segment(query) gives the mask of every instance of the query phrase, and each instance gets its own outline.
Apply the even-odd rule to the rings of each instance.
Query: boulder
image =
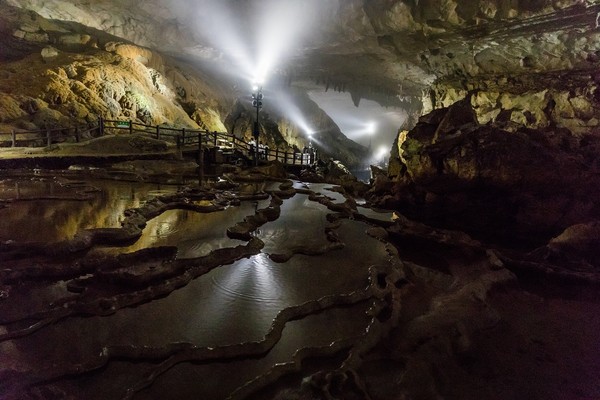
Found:
[[[41,54],[44,60],[46,60],[55,58],[59,55],[59,51],[55,48],[51,46],[46,46],[41,50]]]
[[[433,142],[437,141],[438,138],[443,135],[453,131],[464,125],[473,124],[477,124],[478,122],[476,114],[471,105],[471,96],[468,96],[461,100],[455,103],[451,106],[444,110],[443,117],[437,125],[437,128],[434,134]]]
[[[371,165],[371,187],[368,192],[375,194],[379,194],[389,192],[390,188],[391,188],[392,182],[384,171],[380,168],[376,166]]]
[[[311,169],[305,169],[300,172],[300,174],[298,177],[301,181],[305,182],[320,183],[325,182],[325,177],[321,174],[317,173],[315,170]]]
[[[591,221],[586,223],[577,224],[569,227],[556,237],[551,239],[547,245],[538,249],[531,254],[543,262],[557,264],[563,268],[571,266],[579,270],[585,270],[585,265],[593,272],[600,272],[600,261],[598,257],[600,246],[600,221]]]
[[[74,34],[66,34],[59,37],[59,43],[65,45],[87,45],[91,41],[92,37],[86,34],[72,33]]]
[[[401,144],[401,175],[393,178],[395,183],[388,189],[381,178],[369,192],[370,200],[380,206],[392,206],[414,218],[424,218],[428,223],[465,230],[470,233],[505,243],[516,239],[533,246],[546,242],[569,226],[600,218],[600,210],[593,205],[593,199],[598,198],[600,184],[599,169],[590,156],[590,149],[599,149],[600,141],[596,135],[589,135],[583,140],[564,128],[531,129],[511,123],[515,129],[505,130],[503,123],[488,122],[485,126],[477,123],[468,101],[462,101],[446,109],[438,110],[422,118],[415,128],[411,130]]]

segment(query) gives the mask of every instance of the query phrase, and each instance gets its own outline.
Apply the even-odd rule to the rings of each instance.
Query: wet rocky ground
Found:
[[[596,338],[600,323],[597,273],[572,256],[567,269],[563,244],[590,233],[579,230],[535,249],[513,249],[482,242],[460,231],[437,228],[408,219],[400,213],[373,209],[355,193],[353,197],[342,186],[289,179],[279,165],[273,164],[258,169],[223,173],[219,179],[196,182],[123,179],[123,175],[79,169],[59,173],[40,170],[7,173],[0,184],[0,397],[8,399],[412,399],[581,399],[600,398],[600,350]]]

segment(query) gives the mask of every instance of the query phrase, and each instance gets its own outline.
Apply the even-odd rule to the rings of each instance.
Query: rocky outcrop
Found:
[[[391,170],[393,183],[383,193],[380,184],[372,190],[374,201],[381,205],[405,211],[410,215],[421,215],[431,223],[459,228],[483,237],[504,241],[519,241],[523,244],[543,243],[569,226],[598,218],[599,211],[591,200],[598,197],[598,165],[593,155],[600,145],[600,140],[592,133],[582,136],[563,128],[530,129],[521,125],[493,122],[483,125],[477,122],[471,106],[471,99],[467,98],[447,108],[439,109],[421,118],[416,127],[400,138],[398,155]]]
[[[190,37],[177,25],[171,8],[159,1],[145,2],[134,0],[129,0],[122,2],[101,1],[92,3],[81,1],[70,2],[39,0],[7,0],[8,4],[31,10],[45,18],[52,20],[75,22],[143,46],[159,49],[166,49],[174,43],[178,43],[182,46],[191,45]]]
[[[96,121],[100,117],[107,119],[123,119],[150,125],[163,125],[223,132],[228,131],[247,141],[251,140],[255,115],[246,93],[237,93],[222,75],[217,77],[211,72],[170,57],[153,49],[128,42],[122,38],[72,23],[49,21],[34,13],[27,13],[0,3],[2,11],[3,33],[11,44],[1,56],[10,62],[0,68],[0,132],[8,133],[12,130],[57,128]],[[366,149],[347,139],[332,120],[305,94],[297,93],[296,100],[305,115],[311,115],[323,155],[341,159],[347,165],[358,165]],[[260,113],[261,140],[271,149],[289,152],[308,145],[308,135],[286,115],[287,110],[276,110],[277,99],[270,99],[273,111]],[[31,81],[30,76],[39,77]]]
[[[600,89],[596,78],[588,75],[586,80],[575,84],[570,81],[571,87],[562,86],[566,82],[550,82],[542,89],[537,89],[533,82],[530,82],[530,90],[516,92],[500,91],[496,88],[481,87],[470,92],[462,89],[450,89],[446,87],[435,87],[436,107],[447,107],[456,102],[468,97],[479,122],[485,124],[490,122],[508,124],[513,123],[537,129],[541,128],[558,127],[568,128],[574,135],[581,136],[600,129]]]
[[[556,86],[582,87],[593,78],[598,62],[598,4],[591,0],[576,0],[521,2],[502,0],[484,0],[467,3],[455,0],[409,1],[399,0],[351,1],[327,0],[309,5],[306,11],[319,28],[319,34],[312,35],[311,51],[301,51],[297,59],[281,66],[278,72],[290,82],[314,82],[351,93],[356,103],[362,98],[372,98],[383,104],[398,104],[398,96],[409,96],[424,101],[427,111],[453,90],[482,90],[492,92],[537,92]],[[208,39],[199,27],[214,25],[217,10],[208,2],[203,3],[204,7],[193,7],[180,2],[126,0],[122,2],[104,1],[92,3],[79,0],[67,3],[57,0],[9,0],[9,4],[33,11],[49,19],[79,23],[139,45],[170,53],[214,60],[219,59],[224,49],[215,48],[215,42]],[[33,43],[45,43],[48,33],[41,22],[34,21],[15,30],[17,36],[29,39]],[[61,41],[77,44],[87,43],[89,32],[79,36],[65,35]],[[231,5],[230,15],[244,15],[245,11],[252,12],[252,6],[239,3],[237,9]],[[248,26],[242,23],[237,26],[239,35],[247,34]],[[428,89],[434,82],[437,87],[431,94]]]
[[[180,61],[176,61],[153,50],[126,42],[121,38],[98,31],[90,31],[84,26],[57,21],[49,21],[33,13],[27,13],[1,3],[3,34],[13,38],[2,38],[13,44],[1,55],[9,62],[3,64],[0,76],[0,98],[3,106],[0,110],[0,130],[44,128],[69,125],[95,120],[100,116],[111,119],[127,119],[151,125],[165,125],[224,131],[221,119],[230,103],[229,94],[220,89],[220,84]]]

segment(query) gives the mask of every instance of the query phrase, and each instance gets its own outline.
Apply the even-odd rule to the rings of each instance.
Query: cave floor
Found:
[[[0,359],[0,397],[10,399],[104,399],[108,398],[181,399],[328,399],[600,399],[600,347],[596,336],[600,328],[600,297],[595,286],[583,283],[549,284],[541,276],[524,278],[500,261],[495,250],[461,233],[419,225],[390,212],[381,212],[360,206],[339,187],[264,177],[265,182],[230,179],[228,188],[92,179],[83,170],[79,175],[33,172],[20,176],[11,176],[0,181]]]
[[[474,347],[466,357],[477,361],[468,369],[484,383],[496,398],[511,398],[515,399],[538,398],[591,399],[600,397],[600,382],[597,377],[600,370],[600,347],[597,336],[600,328],[600,303],[585,296],[568,299],[554,296],[550,293],[540,295],[512,288],[492,295],[490,299],[491,306],[498,311],[502,322],[491,332],[481,332],[474,341]]]

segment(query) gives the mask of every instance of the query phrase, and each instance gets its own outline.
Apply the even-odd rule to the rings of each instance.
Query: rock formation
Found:
[[[320,32],[312,38],[311,45],[279,70],[281,81],[300,88],[320,85],[350,92],[356,104],[363,98],[375,99],[382,104],[407,107],[412,115],[404,128],[411,128],[420,114],[437,107],[445,107],[475,91],[472,101],[481,124],[498,118],[535,127],[560,126],[581,134],[598,125],[595,67],[599,61],[597,17],[600,6],[589,0],[513,2],[503,0],[479,1],[469,5],[454,1],[375,1],[369,2],[328,0],[320,3],[315,17],[320,23]],[[95,96],[88,94],[69,110],[56,110],[69,117],[84,118],[95,113],[109,113],[162,123],[167,120],[221,129],[236,99],[248,95],[219,85],[211,76],[173,62],[166,54],[210,64],[219,62],[219,50],[200,40],[191,26],[211,18],[211,8],[178,2],[95,2],[27,1],[3,1],[3,59],[20,59],[33,51],[39,52],[52,68],[28,71],[46,76],[50,98],[19,88],[19,93],[54,106],[72,91],[77,97],[83,88],[69,87],[57,68],[64,69],[68,79],[87,85],[82,71],[108,63],[107,70],[123,68],[123,77],[110,73],[120,89],[89,88]],[[3,99],[4,121],[23,118],[22,101]],[[287,137],[285,118],[271,116],[278,129],[271,129],[271,146],[278,143],[278,132]],[[18,74],[2,71],[3,77],[13,82],[23,80]],[[21,13],[5,4],[32,11],[25,20],[18,17]],[[87,49],[78,60],[70,59],[67,54]],[[179,110],[169,110],[172,101],[179,105]],[[326,127],[329,132],[324,138],[339,134]],[[102,104],[91,111],[89,102]],[[352,149],[344,156],[348,158],[359,149]],[[142,95],[151,104],[141,104]],[[43,120],[60,116],[39,116]],[[69,90],[57,88],[66,83]],[[21,126],[34,127],[22,121]],[[334,141],[328,147],[337,148]]]
[[[183,185],[196,177],[196,162],[129,161],[109,167],[75,165],[68,171],[5,171],[0,184],[0,213],[11,225],[0,230],[0,309],[0,397],[12,399],[81,398],[194,398],[208,390],[207,398],[256,399],[598,399],[599,256],[600,120],[600,6],[596,0],[315,0],[302,3],[320,6],[313,17],[320,27],[276,72],[278,85],[311,120],[320,152],[357,166],[365,149],[348,141],[331,118],[305,94],[316,87],[349,92],[356,106],[366,97],[386,106],[403,106],[410,115],[392,147],[388,170],[373,167],[372,185],[358,183],[338,161],[324,161],[291,177],[278,162],[243,171],[233,166],[212,182],[203,181],[160,195],[101,190],[86,182],[95,179],[129,179],[137,191],[144,181]],[[105,117],[162,125],[225,131],[249,140],[255,116],[247,91],[231,76],[214,72],[230,67],[222,51],[192,28],[211,19],[211,8],[177,0],[120,1],[0,0],[0,139],[9,144],[10,131],[68,126]],[[272,148],[302,148],[307,141],[303,128],[286,113],[265,107],[259,117],[262,138]],[[242,308],[227,324],[269,319],[256,333],[225,343],[211,335],[224,314],[203,312],[217,291],[228,308]],[[165,142],[109,139],[80,146],[86,151],[163,152]],[[227,1],[235,15],[270,1]],[[21,240],[45,231],[48,221],[53,221],[52,240]],[[263,284],[267,290],[255,298],[243,290]],[[48,147],[43,155],[68,151],[60,146]],[[202,379],[220,371],[219,381]],[[244,32],[252,22],[245,20],[239,24]],[[212,274],[227,270],[222,281]],[[27,150],[33,161],[41,153]],[[327,283],[325,294],[314,290]],[[99,221],[87,221],[94,211]]]
[[[484,87],[501,93],[503,89],[556,87],[558,81],[565,85],[589,79],[598,58],[597,21],[598,5],[589,0],[518,2],[502,0],[477,1],[469,3],[454,1],[391,1],[377,0],[364,4],[359,1],[326,0],[321,3],[314,16],[321,23],[322,34],[312,39],[311,50],[293,62],[300,64],[290,69],[291,79],[298,80],[312,78],[353,92],[356,98],[372,95],[392,99],[398,94],[418,95],[424,89],[429,98],[429,84],[436,82],[442,87],[466,90]],[[142,46],[174,54],[194,54],[209,57],[219,51],[208,44],[194,40],[192,26],[185,26],[212,18],[210,6],[199,7],[194,3],[131,0],[124,2],[99,1],[94,3],[75,1],[68,4],[55,0],[9,0],[10,4],[34,11],[47,19],[76,22]],[[20,35],[41,40],[48,34],[34,26],[19,29]],[[69,41],[85,41],[87,36],[70,36]],[[444,91],[435,91],[434,103],[440,101]]]
[[[30,130],[72,126],[81,123],[94,121],[101,117],[108,119],[123,119],[146,124],[182,127],[222,132],[228,129],[239,137],[249,141],[252,135],[253,111],[247,99],[248,95],[229,88],[232,83],[210,71],[139,44],[152,45],[139,37],[130,38],[126,31],[115,37],[115,29],[94,30],[95,25],[79,25],[91,23],[72,9],[73,14],[59,16],[78,22],[50,21],[32,12],[27,13],[0,2],[2,9],[3,40],[7,43],[0,56],[9,63],[3,66],[0,78],[0,132],[6,133],[13,129]],[[323,143],[322,154],[343,160],[347,165],[359,165],[365,149],[346,139],[332,120],[304,95],[299,95],[301,105],[307,115],[315,115],[315,126],[322,135],[318,139]],[[265,140],[272,149],[279,148],[286,151],[291,148],[302,149],[307,143],[306,135],[283,114],[276,111],[259,115]],[[138,39],[135,44],[127,40]],[[139,31],[138,35],[150,34]]]
[[[543,243],[571,225],[588,222],[600,216],[593,200],[598,196],[598,166],[595,157],[600,145],[600,140],[593,132],[577,135],[565,128],[552,127],[533,129],[511,122],[497,122],[479,123],[471,104],[472,99],[467,98],[446,108],[439,109],[421,118],[415,128],[401,137],[394,150],[389,172],[392,176],[385,189],[374,187],[373,194],[381,206],[396,208],[411,215],[418,215],[433,223],[499,239],[535,244]]]
[[[529,254],[490,248],[462,232],[435,228],[396,214],[394,220],[358,207],[355,200],[338,187],[343,202],[333,200],[330,189],[315,190],[285,179],[282,167],[277,164],[229,175],[226,190],[214,187],[190,188],[157,197],[124,211],[118,228],[77,229],[71,238],[52,243],[0,242],[0,254],[5,263],[0,274],[0,351],[3,356],[0,391],[7,400],[81,396],[127,398],[154,396],[193,398],[200,393],[222,393],[227,399],[352,398],[390,399],[395,397],[476,399],[487,398],[551,397],[573,393],[594,396],[594,366],[597,362],[596,331],[600,324],[597,303],[578,293],[575,300],[548,299],[524,291],[515,283],[526,284],[526,275],[567,280],[575,289],[594,289],[590,282],[600,283],[593,254],[597,246],[598,224],[578,224]],[[354,266],[321,262],[330,258],[375,256],[378,261],[371,266],[359,265],[360,277],[353,289],[282,307],[258,339],[220,345],[207,345],[169,339],[182,334],[155,322],[167,319],[179,327],[189,325],[187,317],[210,329],[212,322],[194,308],[206,300],[203,292],[184,308],[149,316],[141,309],[171,302],[180,292],[187,292],[198,280],[213,281],[207,274],[235,262],[237,270],[252,258],[268,256],[271,271],[279,264],[293,270],[300,257],[304,262],[302,274],[319,274],[316,269],[352,275]],[[121,250],[144,234],[154,220],[175,209],[212,216],[259,200],[264,204],[231,226],[215,227],[238,241],[193,257],[182,256],[182,246],[157,246],[114,255],[96,251],[107,244]],[[336,310],[351,310],[348,319],[364,321],[360,329],[319,346],[303,345],[282,361],[269,364],[268,355],[288,340],[294,324]],[[276,224],[293,225],[299,209],[286,208],[286,201],[311,204],[303,210],[305,219],[317,210],[328,222],[318,229],[308,225],[294,228],[295,240],[278,237]],[[235,378],[236,385],[214,388],[203,379],[193,383],[186,375],[206,368],[212,379]],[[82,189],[82,171],[62,181],[67,191]],[[102,327],[127,328],[131,336],[123,333],[104,338],[104,328],[92,330],[100,317]],[[56,334],[74,338],[72,345],[52,345]],[[344,321],[334,317],[323,325],[332,330]],[[14,205],[35,199],[13,198]],[[101,194],[88,190],[88,201]],[[159,333],[145,331],[147,322]],[[248,192],[245,185],[262,182]],[[337,285],[345,279],[337,278],[327,282]],[[257,299],[262,307],[268,306],[266,299]],[[301,337],[313,336],[301,329]],[[230,280],[227,293],[235,289]],[[172,393],[162,393],[166,384]],[[565,381],[555,382],[558,373]],[[219,372],[224,362],[229,368]]]

